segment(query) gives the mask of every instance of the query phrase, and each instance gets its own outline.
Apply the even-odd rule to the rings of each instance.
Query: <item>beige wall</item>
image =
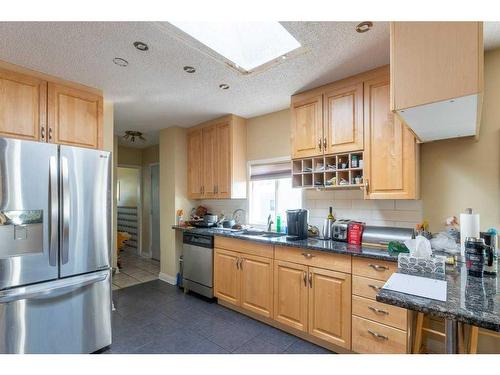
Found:
[[[247,122],[247,160],[257,160],[288,156],[291,154],[290,147],[290,110],[286,109],[279,111],[248,119]]]
[[[120,206],[133,207],[137,207],[138,203],[138,192],[140,181],[139,177],[140,175],[140,170],[135,168],[118,167],[116,172],[117,178],[117,183],[119,183],[119,190],[117,193],[117,205]]]
[[[175,215],[177,209],[183,209],[187,214],[193,203],[187,199],[187,166],[186,129],[177,127],[171,127],[160,131],[160,144],[159,148],[160,170],[160,206],[161,272],[160,277],[164,280],[171,283],[175,283],[175,278],[178,271],[178,258],[181,253],[182,243],[182,237],[180,233],[171,229],[171,226],[175,224]]]
[[[118,165],[133,165],[142,166],[142,149],[135,148],[118,145]]]
[[[484,77],[485,87],[479,140],[468,138],[446,140],[423,144],[421,150],[421,166],[422,192],[424,216],[430,223],[431,230],[436,231],[440,230],[446,217],[453,215],[458,216],[465,208],[470,207],[480,214],[482,230],[492,227],[500,228],[500,72],[500,49],[485,53],[485,64]]]

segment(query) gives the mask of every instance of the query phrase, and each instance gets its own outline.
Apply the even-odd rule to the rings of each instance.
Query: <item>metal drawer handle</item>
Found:
[[[304,257],[309,259],[314,257],[316,256],[310,253],[302,253],[302,254]]]
[[[236,261],[236,266],[238,270],[239,268],[239,258],[237,258]]]
[[[309,287],[312,288],[312,273],[309,273]]]
[[[368,285],[369,287],[378,292],[379,291],[381,290],[381,287],[375,286],[377,285],[369,284]]]
[[[381,314],[389,315],[389,312],[388,311],[376,308],[377,307],[368,306],[369,309],[376,313]]]
[[[385,340],[386,340],[390,339],[386,336],[373,331],[370,329],[366,330],[372,335],[377,338]]]
[[[241,271],[243,269],[243,265],[244,259],[242,258],[240,258],[239,265]]]
[[[379,271],[385,271],[390,269],[388,267],[375,264],[369,264],[369,267],[371,267],[376,270]]]
[[[307,274],[304,270],[303,272],[303,276],[304,286],[307,287]]]

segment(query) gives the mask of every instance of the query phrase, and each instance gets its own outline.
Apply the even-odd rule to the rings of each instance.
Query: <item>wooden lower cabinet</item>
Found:
[[[407,332],[381,324],[356,316],[352,316],[352,325],[353,329],[352,336],[352,350],[355,352],[365,354],[403,354],[407,353]]]
[[[309,299],[308,303],[309,323],[309,333],[314,336],[342,347],[350,349],[351,339],[351,275],[343,273],[317,268],[309,268]]]
[[[282,261],[275,261],[274,272],[274,320],[298,330],[307,332],[308,322],[307,316],[308,312],[308,266]]]
[[[255,313],[269,318],[273,316],[273,263],[272,259],[243,254],[240,262],[241,284],[241,307],[242,307]]]
[[[227,250],[218,249],[216,248],[214,252],[214,290],[215,296],[219,299],[234,305],[240,305],[241,297],[241,292],[240,281],[241,275],[238,264],[240,255],[239,253]]]
[[[273,259],[250,255],[228,250],[216,248],[214,254],[214,293],[217,298],[235,306],[239,306],[252,312],[259,315],[270,318],[273,316]]]

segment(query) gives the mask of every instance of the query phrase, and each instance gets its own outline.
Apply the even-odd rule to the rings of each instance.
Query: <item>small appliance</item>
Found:
[[[308,211],[304,209],[297,209],[293,210],[286,210],[287,218],[288,233],[287,240],[300,240],[307,239],[308,233],[308,225],[307,221]]]
[[[336,220],[332,225],[331,236],[333,240],[338,241],[347,242],[348,226],[351,221],[346,219],[339,219],[341,220]]]

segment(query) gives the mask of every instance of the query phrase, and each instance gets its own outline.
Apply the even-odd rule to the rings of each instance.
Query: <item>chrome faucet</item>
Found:
[[[269,232],[271,231],[271,227],[274,222],[272,220],[272,216],[270,213],[267,220],[267,231]]]

